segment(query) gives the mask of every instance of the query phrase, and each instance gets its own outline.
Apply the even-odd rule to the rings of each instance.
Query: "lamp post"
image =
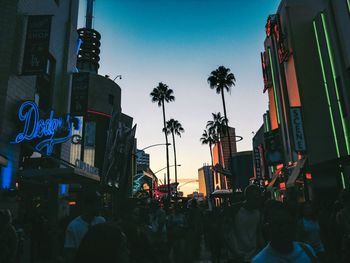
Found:
[[[165,144],[167,143],[159,143],[157,144],[150,145],[141,149],[140,151],[142,151],[149,148],[157,146],[167,145],[168,146],[172,144],[170,143]]]
[[[162,171],[163,170],[167,168],[167,167],[168,166],[164,167],[161,169],[153,173],[155,174]],[[176,165],[170,165],[169,168],[172,167],[173,167]],[[182,166],[181,165],[181,164],[177,164],[176,166]]]
[[[172,144],[170,143],[157,143],[155,144],[149,145],[139,150],[137,150],[136,154],[134,153],[132,153],[132,155],[134,159],[134,160],[139,157],[139,153],[142,152],[147,149],[152,147],[161,146],[165,146],[163,145],[168,146]],[[153,180],[152,178],[152,182],[151,193],[153,190],[152,191],[153,186]],[[136,173],[137,171],[137,162],[136,164]],[[159,179],[155,176],[157,180]],[[153,173],[154,175],[156,174],[154,173]]]

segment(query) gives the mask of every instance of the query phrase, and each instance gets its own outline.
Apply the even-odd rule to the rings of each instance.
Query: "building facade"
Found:
[[[21,132],[25,135],[23,128],[25,117],[31,115],[25,111],[29,109],[38,111],[38,117],[52,119],[58,116],[65,118],[69,112],[72,74],[75,70],[77,49],[76,42],[78,37],[76,30],[78,11],[78,1],[74,0],[68,1],[44,1],[40,2],[28,0],[10,1],[4,0],[4,5],[0,12],[3,26],[0,30],[2,38],[0,46],[1,67],[0,72],[0,101],[3,106],[0,115],[0,152],[8,161],[6,167],[1,168],[0,185],[2,189],[14,189],[18,180],[18,174],[20,170],[25,168],[25,159],[42,157],[41,153],[34,153],[33,148],[40,140],[29,140],[40,132],[29,134],[23,138],[17,137]],[[55,156],[66,161],[69,161],[69,144],[62,144],[54,146],[53,152]],[[27,132],[31,128],[38,127],[37,122],[29,123],[36,126],[27,127]],[[33,101],[31,105],[23,106],[24,101]],[[16,143],[17,139],[23,139],[25,143]],[[22,117],[20,113],[21,105],[23,105]],[[50,130],[45,130],[45,136]]]
[[[199,193],[201,193],[203,194],[205,198],[210,197],[210,195],[214,190],[214,184],[213,186],[214,178],[214,172],[211,167],[212,166],[206,165],[204,165],[204,166],[198,169],[198,177],[199,189]]]
[[[269,112],[264,118],[266,160],[270,173],[270,187],[285,191],[303,188],[303,196],[299,196],[300,200],[311,197],[310,188],[319,197],[325,192],[336,194],[339,189],[344,188],[349,184],[349,168],[348,161],[350,153],[349,135],[349,111],[350,99],[349,95],[350,79],[350,23],[349,4],[347,0],[282,0],[276,14],[269,16],[265,27],[266,31],[265,49],[261,56],[264,81],[264,90],[267,94],[269,99]]]
[[[229,140],[228,136],[223,132],[220,136],[220,141],[214,144],[213,149],[213,162],[215,173],[214,181],[215,189],[230,189],[231,187],[230,179],[231,175],[230,158],[229,144]],[[232,154],[237,153],[236,139],[235,128],[229,126],[229,130]]]

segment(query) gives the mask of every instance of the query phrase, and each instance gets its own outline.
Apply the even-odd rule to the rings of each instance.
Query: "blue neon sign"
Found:
[[[79,119],[71,117],[68,113],[65,119],[61,118],[54,118],[54,113],[53,109],[50,113],[49,118],[45,120],[40,118],[39,114],[39,110],[37,104],[32,101],[25,101],[19,108],[18,116],[20,121],[24,123],[23,131],[18,134],[15,139],[11,144],[18,144],[24,141],[38,140],[42,139],[34,148],[40,153],[46,146],[46,155],[52,155],[54,145],[63,143],[71,139],[73,129],[78,130],[80,125]],[[77,120],[78,125],[72,128],[73,120]],[[64,129],[64,135],[58,135],[58,133]]]

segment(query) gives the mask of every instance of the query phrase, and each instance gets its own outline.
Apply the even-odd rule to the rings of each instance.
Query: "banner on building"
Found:
[[[301,108],[299,107],[291,107],[290,110],[291,120],[293,133],[294,143],[294,147],[295,151],[302,152],[306,151],[306,146],[302,119]]]
[[[267,164],[271,166],[283,163],[283,153],[282,144],[279,132],[279,129],[275,129],[265,133],[264,136],[266,151],[266,160]]]
[[[75,116],[83,116],[86,114],[88,105],[88,97],[89,77],[89,73],[87,72],[84,72],[80,73],[74,73],[73,75],[72,84],[71,105],[71,114]]]
[[[127,192],[127,186],[129,179],[131,180],[132,178],[128,178],[129,173],[132,177],[130,164],[131,164],[132,151],[134,146],[136,129],[136,125],[132,128],[127,127],[121,120],[121,112],[114,112],[111,119],[108,132],[106,145],[106,149],[103,167],[103,179],[105,183],[114,186],[123,192]]]
[[[29,16],[28,19],[26,39],[22,69],[22,75],[33,75],[42,74],[47,71],[47,67],[49,52],[49,48],[51,28],[52,15],[39,15],[37,16]]]

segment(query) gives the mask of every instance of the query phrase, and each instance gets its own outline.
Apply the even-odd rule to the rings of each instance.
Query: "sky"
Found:
[[[238,151],[251,150],[253,133],[259,129],[263,122],[262,114],[268,109],[268,98],[263,92],[263,82],[260,57],[265,37],[265,25],[268,15],[276,12],[280,0],[106,0],[95,0],[94,28],[101,33],[101,57],[99,75],[108,75],[113,79],[118,75],[122,75],[122,79],[116,79],[122,90],[122,112],[133,117],[137,128],[137,148],[141,149],[153,144],[164,143],[162,111],[156,104],[151,102],[150,92],[161,82],[165,83],[174,91],[175,101],[166,105],[166,119],[174,118],[179,121],[186,131],[182,136],[176,138],[177,163],[182,165],[178,169],[178,178],[189,178],[198,179],[198,169],[210,161],[209,146],[200,144],[200,138],[208,120],[212,120],[211,113],[223,112],[221,96],[208,87],[207,79],[211,72],[221,65],[230,68],[236,79],[236,83],[231,92],[225,94],[229,125],[235,127],[237,135],[243,136],[243,141],[237,143]],[[156,172],[166,166],[165,145],[146,149],[150,156],[150,168]],[[78,27],[83,27],[87,0],[80,0],[79,19]],[[187,194],[198,189],[198,183],[191,183],[179,189]],[[170,165],[174,164],[172,146],[169,147]],[[163,181],[165,169],[156,175]],[[171,168],[171,181],[174,181],[174,168]]]

